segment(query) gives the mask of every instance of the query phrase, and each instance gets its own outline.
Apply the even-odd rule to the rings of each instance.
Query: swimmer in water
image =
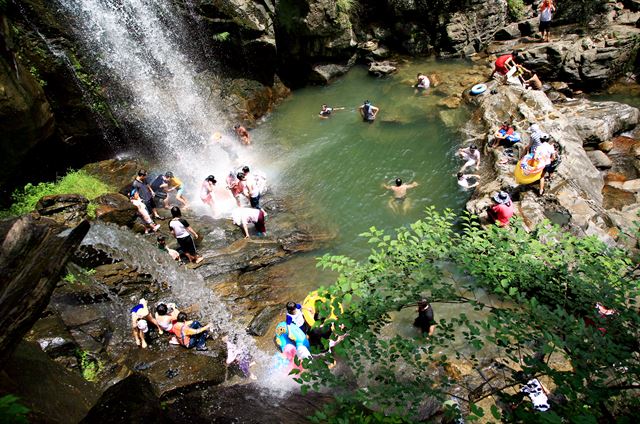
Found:
[[[325,104],[322,104],[321,109],[319,113],[319,117],[323,119],[328,119],[334,111],[340,110],[344,110],[346,108],[342,107],[329,107]]]
[[[407,190],[415,187],[419,185],[415,181],[409,184],[404,184],[400,178],[395,179],[395,185],[388,185],[384,184],[383,187],[393,192],[393,197],[389,201],[389,207],[396,213],[406,213],[410,207],[410,203],[407,199]]]

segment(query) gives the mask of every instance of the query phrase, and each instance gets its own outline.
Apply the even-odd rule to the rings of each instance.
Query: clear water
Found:
[[[422,61],[403,66],[398,74],[386,79],[371,78],[363,67],[357,67],[328,87],[310,87],[296,91],[254,133],[254,141],[269,159],[270,174],[278,176],[278,183],[287,193],[310,200],[319,221],[337,228],[339,236],[332,251],[361,258],[370,250],[358,235],[373,226],[389,231],[421,218],[425,207],[434,205],[439,209],[450,208],[459,210],[469,196],[456,184],[455,173],[460,165],[455,157],[455,151],[459,146],[458,128],[447,128],[440,118],[441,108],[436,103],[443,98],[431,92],[417,94],[412,87],[417,71],[425,70],[443,75],[466,66],[464,62]],[[391,200],[391,191],[383,188],[383,184],[391,185],[397,177],[408,183],[417,182],[419,186],[408,191],[407,199],[401,203]],[[357,108],[366,98],[381,109],[374,124],[362,122]],[[318,114],[322,103],[346,109],[337,111],[328,119],[319,119]],[[464,111],[458,110],[458,123],[462,124],[467,117]]]

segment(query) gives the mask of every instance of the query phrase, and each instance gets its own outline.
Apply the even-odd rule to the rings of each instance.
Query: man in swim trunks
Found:
[[[389,206],[393,211],[397,213],[401,211],[405,212],[409,209],[410,205],[406,199],[407,195],[407,190],[415,187],[419,185],[415,181],[409,184],[404,184],[400,178],[395,179],[395,185],[389,185],[383,184],[384,188],[393,191],[393,197],[389,201]]]
[[[476,170],[479,169],[480,163],[480,152],[475,144],[471,144],[468,148],[462,148],[457,151],[457,153],[462,159],[466,161],[465,163],[459,171],[462,174],[467,167],[475,166]]]
[[[363,104],[359,107],[359,111],[364,121],[364,122],[373,123],[379,111],[378,107],[373,106],[369,100],[365,100]]]

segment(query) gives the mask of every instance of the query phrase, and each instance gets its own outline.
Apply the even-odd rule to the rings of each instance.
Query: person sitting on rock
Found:
[[[175,303],[160,303],[156,306],[155,319],[159,327],[164,331],[168,333],[172,331],[173,326],[177,320],[178,315],[180,312],[176,307]]]
[[[248,224],[252,223],[255,224],[256,231],[256,235],[260,237],[265,235],[266,237],[265,214],[264,210],[252,208],[241,207],[235,209],[232,213],[232,220],[235,225],[239,226],[244,230],[245,238],[250,239],[250,236],[248,228]]]
[[[131,324],[133,337],[137,345],[147,349],[146,335],[149,330],[148,324],[149,322],[155,325],[158,329],[158,334],[164,333],[155,318],[151,314],[147,306],[147,301],[143,298],[141,298],[136,306],[135,306],[130,310],[131,314]]]
[[[514,213],[513,203],[508,193],[501,191],[492,197],[496,204],[490,207],[487,211],[489,222],[493,223],[501,227],[508,227],[510,219]]]
[[[195,347],[199,351],[204,351],[208,350],[206,346],[206,340],[208,336],[208,330],[212,328],[212,324],[208,324],[203,326],[197,321],[187,321],[187,314],[184,312],[179,312],[171,330],[176,337],[179,344],[189,349]]]
[[[302,305],[298,304],[294,302],[288,302],[286,305],[286,324],[288,325],[293,324],[297,325],[305,334],[309,331],[309,326],[305,320],[304,316],[302,312]],[[310,309],[307,309],[312,313],[314,312]]]
[[[160,228],[160,224],[155,224],[150,215],[144,202],[140,197],[138,190],[134,189],[130,195],[130,201],[137,209],[138,214],[141,218],[145,227],[145,234],[158,231]]]
[[[524,78],[524,84],[525,88],[533,90],[542,90],[543,85],[536,73],[530,70],[526,70],[523,76]]]
[[[516,143],[520,142],[520,134],[516,130],[516,126],[505,122],[494,134],[493,142],[488,146],[491,148],[495,148],[502,144],[508,147],[512,147]]]

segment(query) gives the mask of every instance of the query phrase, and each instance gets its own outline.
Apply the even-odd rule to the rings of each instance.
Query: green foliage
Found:
[[[36,185],[28,184],[22,189],[17,189],[12,195],[13,203],[9,210],[3,211],[2,216],[18,216],[32,211],[40,198],[47,195],[68,194],[80,194],[91,200],[103,194],[104,194],[115,190],[96,178],[79,169],[78,171],[70,171],[63,177],[57,180],[55,183],[43,182]],[[95,218],[95,206],[91,206],[87,209],[89,214],[93,209],[93,215]]]
[[[46,81],[42,79],[36,67],[35,66],[31,66],[29,69],[29,71],[41,87],[45,87],[47,83],[46,82]]]
[[[373,227],[363,234],[373,248],[365,263],[342,256],[325,255],[317,261],[319,267],[340,272],[338,279],[324,294],[327,298],[340,299],[343,307],[332,337],[349,336],[332,350],[350,372],[335,374],[327,367],[334,359],[321,353],[305,363],[306,370],[297,377],[304,392],[327,387],[336,394],[336,402],[315,415],[316,422],[378,422],[415,421],[426,403],[447,401],[450,393],[455,393],[470,421],[491,416],[496,419],[535,422],[542,420],[529,403],[514,399],[513,388],[521,385],[514,371],[521,370],[530,376],[544,377],[553,382],[553,390],[567,399],[543,417],[550,421],[603,420],[615,413],[616,417],[629,418],[640,405],[640,401],[635,394],[640,368],[638,348],[640,318],[637,313],[638,283],[632,273],[635,267],[625,251],[608,247],[593,237],[578,238],[546,223],[528,234],[518,221],[509,229],[494,227],[482,230],[471,216],[460,217],[458,227],[453,227],[457,219],[449,210],[441,214],[427,208],[425,218],[401,229],[392,237]],[[395,319],[395,312],[427,296],[433,305],[438,323],[436,333],[426,341],[389,334],[389,323]],[[485,375],[488,358],[497,358],[513,367],[487,385],[485,380],[458,382],[445,371],[461,361],[474,369],[470,376]],[[490,396],[513,404],[514,408],[483,410],[479,405],[481,400]],[[593,310],[596,301],[616,310],[616,314],[605,321]],[[454,304],[458,313],[447,319],[437,317],[439,306]],[[339,310],[338,300],[333,300],[333,308]]]
[[[338,11],[347,14],[357,5],[357,0],[336,0],[336,4]]]
[[[29,422],[26,416],[29,412],[29,409],[18,402],[19,398],[13,395],[9,394],[0,397],[0,422],[23,424],[27,424]]]
[[[77,278],[74,274],[70,273],[67,273],[63,278],[64,281],[71,284],[75,284],[77,282]]]
[[[96,274],[96,269],[80,269],[82,270],[78,273],[69,272],[63,277],[63,281],[70,284],[79,284],[83,285],[85,284],[89,284],[91,281],[90,277]]]
[[[512,21],[518,21],[524,18],[525,14],[524,15],[525,7],[523,0],[507,0],[508,12],[509,16]]]
[[[102,370],[103,366],[102,362],[87,352],[82,350],[77,350],[76,355],[80,362],[80,368],[83,378],[88,381],[92,382],[96,382],[99,372]]]
[[[230,33],[225,31],[225,32],[218,33],[213,35],[213,37],[212,37],[214,41],[223,42],[229,41],[230,39]]]

